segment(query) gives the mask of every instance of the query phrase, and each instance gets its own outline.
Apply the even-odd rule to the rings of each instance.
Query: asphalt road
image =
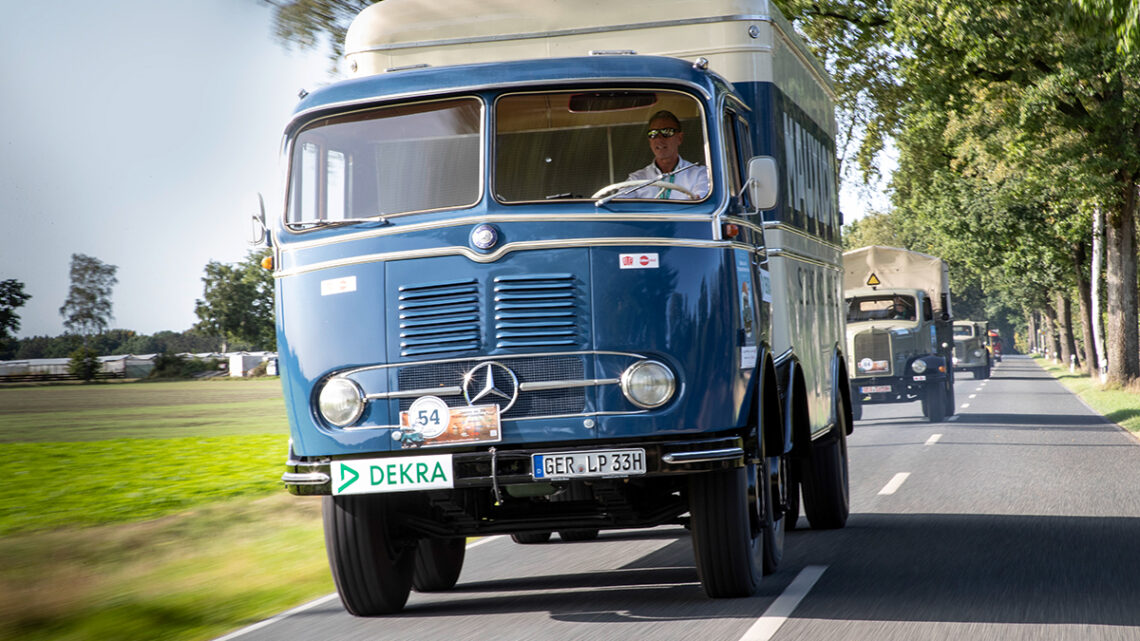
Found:
[[[378,640],[453,641],[490,639],[750,641],[833,640],[1140,640],[1140,442],[1090,410],[1026,357],[1007,357],[988,380],[977,381],[962,373],[956,385],[957,416],[940,424],[925,422],[918,403],[866,407],[850,441],[852,513],[846,529],[831,531],[790,531],[782,570],[766,579],[761,594],[749,599],[708,600],[699,587],[687,531],[680,528],[604,533],[597,542],[520,546],[501,536],[473,543],[458,587],[445,594],[413,594],[401,615],[371,619],[351,618],[333,595],[224,638],[243,641]]]

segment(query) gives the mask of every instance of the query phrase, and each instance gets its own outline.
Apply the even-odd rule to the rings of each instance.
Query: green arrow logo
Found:
[[[351,478],[346,481],[338,488],[337,493],[341,493],[359,478],[359,473],[342,462],[341,469],[341,476],[343,481],[346,477],[346,473],[351,474]]]

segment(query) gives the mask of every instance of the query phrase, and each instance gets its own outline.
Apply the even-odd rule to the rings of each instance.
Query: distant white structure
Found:
[[[244,377],[248,375],[251,370],[255,368],[263,362],[272,360],[275,366],[276,356],[276,352],[243,352],[245,351],[227,354],[229,361],[229,371],[231,377]]]

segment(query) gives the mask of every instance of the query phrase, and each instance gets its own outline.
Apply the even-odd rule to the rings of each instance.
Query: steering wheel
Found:
[[[636,185],[640,188],[652,186],[678,191],[686,195],[691,199],[698,200],[699,198],[695,193],[686,188],[679,185],[662,180],[657,180],[647,181],[643,179],[641,180],[631,180],[611,184],[595,192],[590,198],[595,199],[600,198],[609,193],[618,191],[624,188]]]

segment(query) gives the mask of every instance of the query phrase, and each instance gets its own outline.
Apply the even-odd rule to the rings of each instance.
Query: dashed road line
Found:
[[[878,495],[893,495],[905,481],[906,481],[910,474],[909,472],[897,473],[879,492]]]
[[[934,444],[938,442],[941,438],[943,434],[937,433],[939,434],[934,434],[930,437],[928,439],[923,445],[929,446]]]
[[[742,636],[739,641],[769,641],[786,621],[798,605],[822,575],[828,566],[808,566],[803,569],[786,589],[765,611]]]

